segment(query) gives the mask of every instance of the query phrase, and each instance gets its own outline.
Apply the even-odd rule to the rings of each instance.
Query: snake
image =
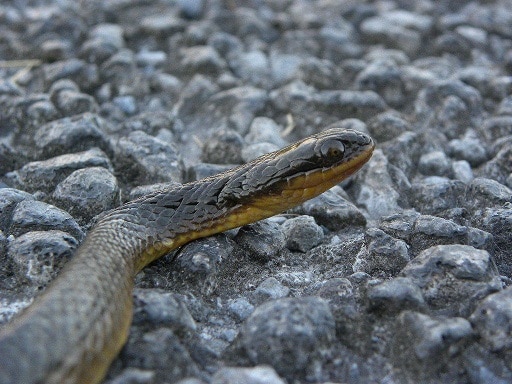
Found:
[[[229,170],[203,179],[153,192],[127,203],[104,214],[91,229],[70,260],[42,293],[18,316],[4,326],[0,332],[0,384],[73,383],[98,383],[103,380],[110,365],[127,340],[132,317],[132,293],[135,275],[149,263],[191,241],[245,225],[283,212],[331,188],[361,168],[371,158],[375,143],[368,134],[349,129],[331,128],[312,135],[281,149]]]

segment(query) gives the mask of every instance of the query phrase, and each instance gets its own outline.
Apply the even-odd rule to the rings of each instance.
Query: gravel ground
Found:
[[[0,242],[0,320],[5,323],[30,301],[70,258],[99,213],[164,185],[202,178],[332,125],[354,128],[371,133],[378,145],[372,160],[357,176],[289,213],[193,243],[147,267],[136,279],[134,321],[128,343],[109,371],[106,383],[249,383],[512,383],[512,286],[512,208],[512,7],[510,1],[478,1],[232,0],[130,0],[81,1],[8,0],[0,4]]]

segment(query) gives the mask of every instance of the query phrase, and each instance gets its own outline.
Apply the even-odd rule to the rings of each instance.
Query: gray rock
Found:
[[[401,239],[407,242],[409,246],[409,251],[412,256],[416,256],[421,251],[434,245],[460,243],[491,251],[494,247],[494,239],[490,232],[486,232],[476,228],[460,225],[451,220],[429,215],[421,215],[415,211],[408,210],[398,214],[392,215],[383,219],[380,224],[380,229],[394,237]]]
[[[322,240],[324,236],[322,228],[317,225],[313,217],[309,216],[300,216],[298,217],[289,219],[283,223],[282,228],[286,241],[286,247],[292,251],[305,252],[317,246]]]
[[[477,211],[478,215],[473,218],[475,225],[492,234],[496,252],[496,259],[498,267],[501,273],[508,276],[512,271],[512,259],[509,250],[512,246],[512,242],[510,238],[510,225],[512,225],[512,210],[509,208],[488,208],[481,211]]]
[[[117,24],[104,23],[100,23],[95,25],[89,32],[89,38],[95,40],[93,39],[98,39],[102,41],[107,44],[111,45],[117,49],[123,48],[125,44],[123,34],[123,27]]]
[[[133,117],[127,118],[118,126],[119,131],[128,134],[134,131],[142,131],[150,135],[155,136],[165,132],[170,134],[169,141],[172,142],[179,141],[175,136],[175,120],[170,111],[152,111],[150,112],[142,112]]]
[[[487,348],[484,347],[480,344],[473,344],[468,347],[464,353],[464,366],[467,371],[469,379],[476,383],[482,383],[505,384],[509,383],[512,379],[512,373],[508,367],[506,362],[507,358],[496,358],[496,354],[490,354]]]
[[[393,237],[398,238],[410,243],[410,239],[414,231],[415,224],[417,220],[421,215],[421,214],[414,210],[404,210],[404,211],[385,217],[381,221],[379,228],[389,234]]]
[[[273,277],[269,277],[259,284],[256,288],[254,292],[254,297],[258,303],[265,302],[265,301],[278,299],[286,297],[290,293],[290,289],[280,283],[277,279]]]
[[[413,178],[411,177],[417,173],[417,160],[424,149],[418,134],[413,132],[408,131],[403,133],[393,140],[383,143],[380,147],[388,160],[389,163],[400,169],[407,178]]]
[[[79,92],[80,90],[77,84],[71,80],[69,79],[62,79],[55,82],[51,85],[49,91],[51,100],[55,97],[53,95],[61,91],[65,90]]]
[[[467,67],[460,71],[458,77],[463,81],[479,90],[483,96],[494,99],[501,100],[509,94],[508,88],[510,85],[510,79],[504,76],[500,76],[500,72],[495,70],[492,66],[483,64],[481,65],[476,65]]]
[[[478,139],[472,135],[467,135],[461,139],[455,139],[450,141],[448,147],[448,154],[456,159],[460,159],[468,161],[472,166],[478,166],[487,160],[487,151],[486,146],[482,144],[481,140]]]
[[[112,90],[121,96],[132,95],[141,95],[149,93],[149,83],[137,70],[137,66],[135,54],[130,49],[124,48],[115,53],[101,64],[100,69],[106,81],[107,81],[111,84]]]
[[[367,230],[365,235],[367,244],[366,252],[362,252],[357,255],[353,268],[354,272],[365,272],[373,276],[395,276],[410,260],[407,244],[402,240],[395,239],[379,229],[373,228]]]
[[[463,197],[465,193],[466,187],[464,183],[456,180],[440,179],[424,179],[419,182],[412,184],[411,191],[411,205],[417,210],[425,214],[438,214],[446,210],[463,205],[465,203]]]
[[[385,110],[386,104],[382,98],[376,93],[372,91],[362,91],[335,90],[331,91],[323,91],[317,92],[314,96],[314,100],[316,108],[330,115],[336,116],[338,119],[349,118],[358,118],[364,121],[370,116],[373,116]]]
[[[466,184],[468,184],[472,181],[474,177],[470,164],[465,160],[462,160],[458,161],[454,161],[452,164],[452,171],[454,179],[458,180]]]
[[[48,39],[41,43],[40,50],[40,54],[42,59],[47,62],[53,62],[63,60],[67,57],[72,56],[72,45],[67,41],[62,40],[58,39]]]
[[[26,164],[20,169],[14,173],[17,180],[22,186],[26,190],[34,192],[40,190],[49,194],[56,186],[59,183],[76,170],[88,167],[102,167],[112,172],[113,168],[108,158],[103,151],[97,148],[92,148],[86,151],[70,154],[61,155],[47,160],[31,162]]]
[[[119,108],[124,114],[129,115],[133,115],[137,113],[138,112],[138,108],[137,103],[134,97],[130,95],[125,95],[127,96],[120,96],[113,98],[113,104]]]
[[[195,378],[186,378],[182,380],[180,380],[175,384],[206,384],[206,382],[202,380]]]
[[[324,300],[314,297],[305,297],[303,298],[286,298],[268,302],[258,307],[242,326],[240,335],[241,343],[248,357],[253,364],[271,364],[279,374],[285,377],[291,377],[299,372],[303,372],[313,365],[322,364],[322,352],[330,348],[335,339],[335,322],[327,304]]]
[[[181,14],[186,18],[191,19],[198,19],[202,16],[205,9],[206,2],[203,0],[179,0],[178,3],[180,10]]]
[[[355,290],[351,282],[346,278],[334,278],[329,280],[328,280],[321,285],[316,292],[316,294],[329,303],[330,307],[336,310],[346,306],[354,305],[356,296],[355,295]]]
[[[214,135],[204,144],[202,155],[202,159],[204,162],[218,164],[242,164],[242,159],[241,152],[244,145],[244,141],[242,137],[238,132],[231,130],[222,130],[214,133]]]
[[[120,191],[115,177],[106,169],[102,167],[90,167],[81,169],[75,171],[58,184],[52,195],[52,199],[60,205],[66,207],[71,214],[81,219],[82,223],[87,223],[95,216],[102,212],[109,210],[117,206],[120,200]]]
[[[485,178],[474,178],[469,185],[465,193],[464,205],[468,211],[473,212],[480,208],[495,206],[499,207],[505,204],[512,202],[512,190],[500,183],[494,180]]]
[[[379,46],[372,46],[368,52],[363,57],[371,62],[381,61],[396,64],[400,66],[400,67],[405,66],[411,63],[410,59],[404,51],[396,49]]]
[[[285,381],[280,378],[271,366],[261,365],[249,368],[227,367],[222,368],[217,371],[212,378],[212,384],[237,384],[241,383],[248,384],[285,384]]]
[[[487,32],[481,28],[477,28],[468,26],[461,25],[454,29],[457,33],[465,38],[475,45],[482,45],[487,43]]]
[[[239,230],[234,240],[247,252],[249,257],[260,262],[267,262],[276,258],[285,246],[285,237],[279,225],[269,220],[259,221],[259,222],[244,226]]]
[[[376,92],[381,95],[386,103],[391,106],[398,106],[404,103],[405,92],[404,85],[401,79],[401,72],[399,68],[396,64],[386,60],[376,60],[371,63],[356,76],[355,83],[358,90],[368,90]]]
[[[451,244],[455,243],[462,244],[467,244],[468,234],[468,227],[460,225],[451,220],[429,215],[420,215],[415,222],[413,230],[410,240],[411,250],[415,256],[417,250],[425,249],[431,246],[442,244]]]
[[[239,54],[243,49],[243,44],[239,37],[233,35],[225,32],[215,32],[209,39],[209,44],[217,50],[223,57],[227,57],[233,55]]]
[[[415,55],[421,47],[421,38],[422,34],[414,27],[407,21],[413,14],[403,11],[398,11],[384,13],[382,16],[370,17],[364,20],[361,24],[361,32],[365,40],[370,43],[378,43],[382,44],[403,50],[410,55]],[[405,19],[402,19],[403,15],[406,15]],[[423,22],[421,24],[427,24]]]
[[[499,105],[496,112],[497,115],[512,115],[512,95],[510,96],[504,97],[499,104]]]
[[[363,53],[362,46],[356,42],[354,36],[357,34],[352,25],[348,23],[341,22],[334,25],[328,25],[324,26],[320,29],[320,33],[318,39],[322,44],[324,51],[323,56],[328,59],[334,62],[340,58],[347,58],[360,57]],[[307,16],[311,16],[311,13],[306,13]]]
[[[85,113],[85,114],[67,118],[60,119],[44,125],[37,130],[34,137],[34,142],[36,147],[41,153],[44,158],[52,157],[72,152],[84,151],[96,147],[98,147],[107,153],[111,153],[110,145],[104,133],[106,122],[95,114]]]
[[[18,203],[24,200],[35,200],[34,196],[26,192],[22,191],[12,188],[0,188],[0,231],[6,231],[10,225],[11,221],[12,214]]]
[[[441,56],[446,54],[450,54],[455,56],[469,58],[471,51],[471,44],[465,39],[457,33],[449,32],[445,32],[440,35],[434,40],[433,44],[434,50],[437,55]]]
[[[176,147],[172,144],[164,142],[141,131],[134,131],[127,136],[119,139],[115,148],[116,158],[119,162],[123,170],[123,177],[135,180],[141,184],[145,184],[157,182],[182,181],[183,167],[181,157]]]
[[[230,58],[229,65],[234,74],[245,82],[259,86],[266,86],[269,80],[270,74],[270,64],[267,55],[259,50],[253,50],[248,52],[244,52]]]
[[[88,62],[91,62],[96,64],[100,64],[109,58],[119,50],[107,41],[103,41],[100,37],[95,39],[89,39],[85,41],[80,48],[79,54],[82,59]]]
[[[318,296],[327,301],[335,319],[337,337],[341,340],[343,344],[355,348],[360,348],[360,344],[365,342],[361,340],[365,337],[359,338],[361,329],[362,322],[360,318],[360,307],[356,301],[358,297],[356,284],[352,284],[348,278],[333,278],[326,281],[320,286],[316,292]],[[355,339],[353,335],[358,335]]]
[[[350,129],[363,132],[369,134],[370,134],[366,123],[356,118],[346,118],[329,125],[328,128],[339,128]]]
[[[292,114],[296,118],[309,112],[318,114],[317,109],[315,105],[313,104],[315,99],[315,89],[301,81],[296,80],[291,82],[288,84],[276,89],[270,91],[269,96],[273,108],[283,112]],[[311,133],[311,131],[306,131],[305,134]]]
[[[410,124],[399,114],[395,112],[384,112],[372,118],[368,122],[368,130],[376,141],[380,143],[393,139],[405,132],[411,129]]]
[[[277,31],[272,26],[269,20],[263,17],[263,14],[254,9],[246,7],[237,7],[233,9],[234,25],[238,36],[243,39],[258,38],[258,39],[268,43],[275,40],[277,36]]]
[[[432,151],[424,154],[420,157],[418,165],[418,169],[422,174],[427,175],[449,176],[451,168],[451,164],[449,159],[444,152],[440,151]]]
[[[341,69],[328,60],[321,60],[311,56],[304,59],[297,71],[297,77],[305,83],[313,86],[318,89],[331,89],[339,83],[341,76]]]
[[[476,120],[473,118],[481,116],[482,110],[482,98],[478,90],[457,80],[443,80],[433,82],[425,87],[419,94],[415,104],[415,108],[419,118],[429,119],[433,118],[437,110],[441,109],[441,114],[437,117],[440,121],[444,133],[449,134],[448,138],[455,138],[454,136],[460,134],[459,130],[453,131],[452,127],[472,127]],[[453,125],[449,122],[453,122]]]
[[[295,75],[299,68],[303,60],[301,56],[297,55],[289,54],[284,54],[274,51],[272,51],[270,55],[270,76],[273,85],[284,84],[294,79]]]
[[[143,324],[148,323],[169,326],[176,330],[187,331],[195,331],[197,327],[195,322],[190,313],[185,303],[175,294],[168,292],[146,289],[134,289],[134,303],[133,324]]]
[[[188,122],[188,119],[195,117],[197,110],[197,105],[200,105],[206,102],[209,98],[220,90],[219,86],[203,75],[195,75],[181,90],[178,101],[173,108],[173,114],[184,123]]]
[[[95,26],[89,33],[88,39],[83,43],[80,49],[80,57],[89,62],[100,63],[107,59],[125,46],[125,43],[123,35],[123,28],[119,25],[106,23],[102,23]]]
[[[8,241],[2,230],[0,230],[0,268],[3,270],[7,270],[6,262],[6,258],[5,256],[6,254]]]
[[[426,305],[421,290],[410,278],[404,277],[398,277],[385,281],[368,287],[367,295],[369,306],[371,310],[392,315],[395,315],[404,310],[426,310]]]
[[[228,116],[228,123],[236,129],[240,134],[244,135],[248,129],[255,116],[263,110],[267,102],[268,97],[266,92],[257,88],[246,86],[238,87],[217,93],[209,99],[209,103],[216,113],[222,115],[229,111]],[[196,108],[197,103],[194,108]]]
[[[165,382],[176,382],[180,379],[190,376],[200,377],[198,366],[185,346],[181,343],[179,338],[168,328],[158,328],[142,335],[138,333],[128,340],[123,352],[124,361],[130,366],[140,369],[154,372],[154,382],[160,383]]]
[[[157,91],[160,92],[166,93],[167,95],[171,95],[177,98],[179,93],[183,86],[182,81],[175,76],[170,74],[157,72],[151,78],[151,87]],[[157,58],[151,55],[150,57],[145,56],[140,58],[140,53],[137,57],[138,65],[153,66],[157,66]]]
[[[6,136],[2,138],[3,143],[8,145],[9,132],[13,133],[14,126],[23,127],[24,135],[20,138],[29,143],[37,129],[42,125],[48,122],[59,118],[59,113],[47,94],[35,94],[37,95],[17,96],[10,97],[4,96],[2,99],[3,118]],[[26,135],[30,137],[23,137]]]
[[[0,82],[0,95],[2,95],[21,96],[23,93],[20,87],[14,82],[10,79],[2,79]]]
[[[352,226],[359,227],[366,225],[366,220],[362,212],[353,204],[347,200],[347,196],[340,187],[335,186],[334,188],[312,199],[305,202],[299,207],[291,211],[314,217],[315,221],[320,225],[324,226],[331,231],[338,231]]]
[[[490,141],[494,141],[504,136],[512,134],[512,116],[505,115],[507,116],[493,116],[488,118],[484,120],[480,131],[486,139]]]
[[[82,93],[77,90],[67,89],[58,89],[51,93],[51,100],[63,117],[89,112],[97,112],[98,106],[94,98],[88,94]]]
[[[0,174],[5,174],[19,167],[26,162],[25,156],[23,156],[12,147],[7,145],[3,143],[0,143]]]
[[[14,267],[14,271],[21,280],[36,288],[41,288],[45,286],[56,276],[58,272],[72,256],[74,250],[78,245],[78,241],[67,233],[57,230],[51,230],[49,231],[33,231],[25,233],[11,241],[8,246],[7,254],[9,259]]]
[[[504,146],[496,155],[493,159],[487,162],[482,168],[479,173],[484,177],[495,180],[500,183],[505,184],[510,174],[510,159],[512,156],[512,148]]]
[[[233,315],[238,321],[243,321],[249,317],[254,310],[254,306],[251,304],[244,298],[237,298],[228,302],[228,309],[229,313]]]
[[[152,371],[144,370],[133,368],[125,368],[120,374],[116,376],[112,379],[105,382],[108,384],[124,384],[128,383],[133,384],[151,384],[155,383],[155,373]]]
[[[282,132],[282,128],[273,120],[269,118],[265,117],[256,117],[252,122],[250,126],[248,134],[245,137],[245,141],[249,144],[253,144],[257,143],[266,142],[271,143],[278,147],[283,147],[286,145],[286,141],[281,137]]]
[[[402,275],[409,278],[421,288],[426,302],[432,310],[446,315],[465,316],[472,312],[476,301],[501,288],[499,277],[488,252],[464,245],[442,245],[429,248],[421,252],[417,257],[410,261],[402,271]]]
[[[202,73],[210,75],[217,75],[225,69],[227,65],[226,61],[219,55],[215,49],[209,46],[194,46],[180,49],[180,54],[181,58],[180,65],[186,73],[194,74],[197,73]]]
[[[512,288],[509,287],[499,292],[491,294],[479,303],[469,319],[481,339],[481,342],[493,352],[509,352],[512,348],[512,339],[509,326],[512,319]]]
[[[80,241],[84,238],[84,233],[80,227],[70,214],[52,205],[39,201],[26,199],[19,202],[16,206],[12,214],[11,222],[7,232],[17,237],[25,233],[32,231],[59,230],[67,232]]]
[[[186,22],[178,17],[174,12],[170,11],[171,12],[162,12],[152,15],[144,17],[140,22],[140,27],[143,32],[152,35],[159,37],[168,36],[185,30]]]
[[[261,143],[256,143],[248,145],[241,150],[241,156],[244,162],[248,162],[257,158],[265,154],[276,151],[281,148],[274,144],[266,142],[259,142]]]
[[[41,70],[42,70],[44,80],[47,85],[53,84],[55,81],[67,78],[72,80],[79,85],[79,89],[87,89],[98,84],[99,80],[98,69],[94,64],[88,64],[84,61],[75,58],[71,58],[44,65]]]
[[[199,290],[201,295],[209,295],[218,288],[218,285],[224,284],[223,279],[223,273],[227,273],[225,269],[233,251],[233,244],[227,240],[225,236],[217,236],[203,239],[187,244],[181,248],[179,253],[176,258],[176,267],[172,271],[175,275],[168,276],[165,285],[172,284],[178,288],[184,286],[195,291]]]
[[[361,175],[362,184],[358,193],[356,201],[358,204],[364,206],[366,210],[371,218],[379,218],[393,213],[400,209],[399,203],[400,199],[400,195],[397,190],[388,169],[388,161],[384,154],[377,148],[365,169]]]
[[[330,243],[317,246],[306,255],[310,257],[310,262],[314,262],[319,268],[316,273],[324,272],[328,277],[344,277],[353,273],[353,265],[358,254],[364,251],[365,243],[363,234],[358,232],[352,233],[351,232],[345,233],[341,232],[338,236],[333,237]]]
[[[144,67],[148,68],[152,68],[161,67],[165,64],[168,59],[167,54],[163,51],[158,50],[152,51],[145,50],[137,53],[136,56],[137,64]],[[170,77],[163,76],[162,80],[168,79],[166,80],[173,84],[174,86],[180,83],[179,79],[169,74],[165,74]],[[165,87],[162,87],[163,90]]]
[[[460,371],[454,367],[450,366],[451,356],[463,349],[465,344],[472,338],[473,334],[470,323],[465,319],[458,317],[437,319],[421,313],[410,311],[404,311],[398,318],[394,347],[392,351],[392,359],[398,367],[402,368],[404,376],[412,382],[419,382],[430,383],[439,382],[448,377],[453,380],[460,375]]]

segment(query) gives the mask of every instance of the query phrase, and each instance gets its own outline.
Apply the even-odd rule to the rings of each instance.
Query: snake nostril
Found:
[[[352,146],[366,146],[371,144],[372,140],[370,136],[364,133],[357,131],[351,130],[347,130],[344,134],[344,135],[343,139]]]
[[[361,145],[368,145],[372,143],[372,140],[370,136],[366,135],[367,134],[360,133],[358,139],[358,143]]]

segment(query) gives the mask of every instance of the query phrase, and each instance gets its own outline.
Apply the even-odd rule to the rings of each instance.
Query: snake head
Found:
[[[283,206],[285,210],[319,194],[335,185],[359,169],[370,158],[374,148],[373,140],[367,135],[358,131],[334,128],[319,133],[297,142],[277,151],[262,156],[242,166],[235,169],[218,195],[220,203],[229,204],[251,201],[263,206],[266,204]]]

